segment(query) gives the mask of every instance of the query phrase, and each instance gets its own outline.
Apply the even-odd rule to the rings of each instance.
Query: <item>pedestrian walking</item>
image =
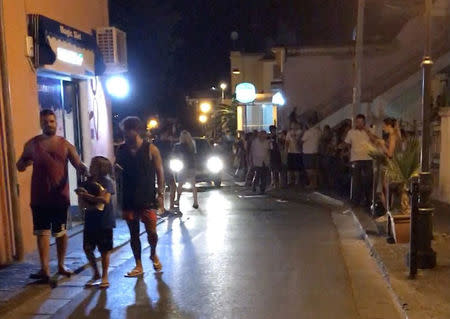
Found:
[[[170,156],[173,148],[169,130],[165,128],[161,133],[158,139],[153,142],[160,152],[163,164],[164,174],[164,178],[166,185],[169,189],[170,194],[169,197],[169,210],[173,212],[175,210],[174,205],[176,190],[176,186],[174,174],[171,171],[169,166]],[[165,212],[159,210],[160,214]]]
[[[108,159],[102,156],[97,156],[92,159],[89,172],[90,176],[88,180],[80,185],[75,191],[79,198],[80,207],[83,209],[85,218],[83,238],[83,248],[87,258],[93,270],[93,277],[86,283],[86,287],[90,287],[96,284],[101,279],[99,286],[101,288],[109,288],[108,272],[110,260],[110,256],[113,248],[113,229],[116,225],[115,218],[111,201],[111,196],[115,194],[115,188],[112,179],[112,164]],[[101,255],[102,271],[101,277],[99,272],[94,252],[97,247]]]
[[[150,259],[152,260],[154,270],[158,271],[163,268],[156,253],[156,249],[158,241],[158,236],[156,226],[158,205],[163,207],[164,203],[164,187],[165,187],[163,166],[161,157],[158,148],[154,145],[143,139],[145,132],[144,126],[138,117],[127,117],[120,124],[126,142],[118,149],[116,160],[117,164],[122,168],[123,196],[123,218],[127,222],[130,233],[130,243],[136,264],[135,268],[126,274],[126,277],[136,277],[143,274],[143,268],[141,258],[140,221],[144,224],[147,234],[148,241],[150,245]],[[157,181],[157,188],[155,185],[155,176]]]
[[[193,195],[193,208],[198,209],[199,205],[196,184],[196,174],[195,153],[196,155],[195,145],[190,133],[184,129],[180,135],[179,143],[175,144],[174,153],[181,158],[184,164],[184,168],[178,175],[177,198],[174,203],[179,206],[181,196],[183,188],[183,186],[187,181],[191,184]]]
[[[267,176],[269,175],[270,155],[270,143],[267,137],[267,133],[264,131],[260,131],[258,136],[253,142],[251,148],[251,157],[252,165],[255,169],[255,178],[252,185],[252,189],[255,193],[257,185],[259,185],[260,191],[261,194],[265,193],[267,182]]]
[[[319,155],[318,157],[319,149],[319,143],[321,135],[320,127],[315,126],[313,122],[309,120],[309,128],[304,133],[302,137],[303,147],[303,164],[306,171],[307,179],[309,182],[309,188],[315,190],[318,186],[318,173]]]
[[[269,137],[270,143],[270,165],[272,185],[275,189],[281,188],[280,187],[281,170],[282,166],[280,146],[277,133],[277,127],[273,125],[269,126],[270,133]]]
[[[321,187],[326,190],[331,189],[334,185],[334,173],[332,172],[336,166],[335,160],[336,146],[336,139],[335,135],[331,129],[329,125],[325,125],[319,142],[319,151],[320,161],[319,165],[320,169],[319,176]]]
[[[300,173],[302,169],[301,144],[301,135],[302,133],[299,124],[295,122],[293,122],[290,129],[287,134],[286,139],[286,146],[288,154],[287,163],[288,161],[288,183],[291,184],[293,179],[297,186],[300,182]]]
[[[371,202],[372,198],[373,167],[372,160],[369,155],[369,147],[371,144],[371,140],[366,127],[365,116],[361,114],[357,114],[355,122],[355,127],[348,132],[344,142],[349,145],[351,148],[350,158],[352,170],[351,199],[354,204],[357,205],[369,206]]]
[[[68,210],[70,203],[69,189],[68,166],[69,161],[79,173],[83,175],[87,172],[87,168],[81,161],[74,146],[62,137],[56,135],[57,125],[55,113],[51,110],[41,110],[40,115],[40,122],[42,134],[34,137],[25,144],[23,152],[17,163],[18,172],[24,172],[28,166],[33,166],[33,171],[31,185],[31,207],[33,215],[33,227],[37,240],[41,269],[36,273],[29,275],[33,279],[38,279],[44,282],[49,282],[50,278],[49,263],[50,235],[52,234],[56,239],[58,266],[58,274],[69,276],[73,273],[65,267],[64,263],[68,240],[66,229]]]

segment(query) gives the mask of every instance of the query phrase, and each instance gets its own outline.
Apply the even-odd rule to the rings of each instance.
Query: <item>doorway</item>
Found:
[[[46,76],[39,75],[37,79],[38,85],[38,95],[40,110],[46,109],[50,109],[54,111],[57,119],[57,135],[63,137],[76,147],[78,153],[82,159],[82,141],[79,108],[79,86],[77,81],[70,79]],[[68,229],[82,223],[82,216],[78,207],[78,199],[74,191],[81,180],[73,166],[68,165],[68,171],[70,195],[70,205],[68,223]]]

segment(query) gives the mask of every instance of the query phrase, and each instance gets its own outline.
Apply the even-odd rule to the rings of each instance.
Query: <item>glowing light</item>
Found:
[[[129,93],[130,88],[129,85],[128,80],[121,76],[113,76],[107,80],[106,85],[108,92],[111,95],[118,98],[122,98],[126,97]]]
[[[239,102],[244,103],[249,103],[253,102],[256,98],[256,89],[254,85],[250,83],[241,83],[236,86],[236,98]]]
[[[239,75],[241,73],[239,69],[236,68],[232,70],[232,74],[237,75]]]
[[[184,184],[183,187],[183,188],[187,189],[191,189],[192,187],[191,183],[188,182]]]
[[[83,63],[84,57],[82,53],[77,52],[58,47],[57,50],[57,59],[70,64],[81,66]]]
[[[178,159],[171,159],[169,163],[169,167],[173,172],[178,173],[184,168],[184,165],[182,161]]]
[[[221,89],[224,90],[227,88],[227,84],[225,83],[221,83],[220,86]]]
[[[215,156],[210,158],[209,158],[207,162],[207,167],[212,173],[216,174],[220,172],[223,168],[223,163],[221,159]]]
[[[157,120],[155,119],[150,119],[147,124],[147,129],[150,130],[155,128],[158,127],[159,124]]]
[[[207,102],[205,102],[200,104],[200,108],[201,112],[206,113],[210,112],[212,108],[211,104]]]
[[[285,99],[281,92],[277,92],[273,97],[272,99],[272,103],[280,106],[284,106],[285,104]]]
[[[242,131],[243,129],[243,110],[242,106],[238,106],[237,109],[237,129],[238,131]]]
[[[203,124],[207,122],[208,119],[207,116],[202,114],[202,115],[199,116],[199,122]]]

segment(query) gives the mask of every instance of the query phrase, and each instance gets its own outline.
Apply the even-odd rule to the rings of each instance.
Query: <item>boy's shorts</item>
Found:
[[[83,236],[83,246],[85,250],[93,251],[96,247],[102,253],[110,251],[113,249],[113,229],[100,229],[95,231],[89,231],[85,230]]]
[[[138,210],[123,209],[122,216],[124,220],[128,221],[139,220],[143,222],[145,224],[155,225],[156,227],[157,217],[157,213],[156,209],[136,209]]]
[[[68,213],[68,206],[32,206],[33,224],[34,235],[48,235],[52,234],[54,237],[63,237],[66,233],[66,228]]]

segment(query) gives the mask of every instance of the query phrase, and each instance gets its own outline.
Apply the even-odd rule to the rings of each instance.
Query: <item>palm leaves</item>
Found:
[[[409,182],[410,178],[414,176],[418,175],[420,168],[420,148],[419,141],[415,138],[408,138],[405,143],[403,149],[399,147],[396,150],[392,158],[387,160],[387,164],[385,170],[386,175],[390,182],[403,184],[405,187]]]

